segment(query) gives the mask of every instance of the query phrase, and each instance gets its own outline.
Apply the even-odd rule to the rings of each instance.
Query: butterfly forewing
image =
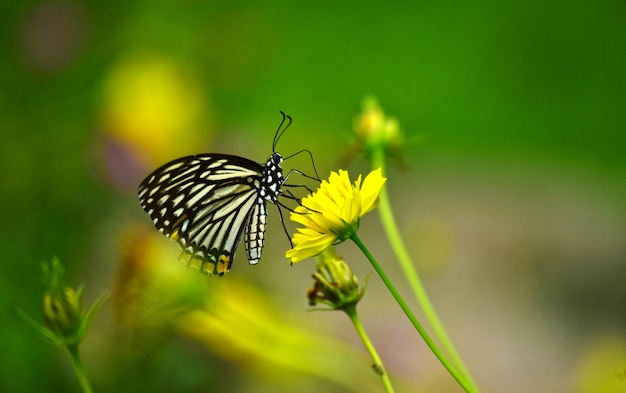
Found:
[[[280,192],[280,185],[270,190],[266,179],[269,161],[267,167],[242,157],[217,154],[207,154],[180,158],[161,167],[148,176],[139,186],[139,198],[142,207],[150,216],[156,228],[165,235],[177,241],[187,258],[187,262],[201,271],[211,274],[222,274],[230,269],[237,246],[245,233],[249,263],[254,264],[259,261],[263,244],[267,212],[265,204],[266,199],[274,201]],[[280,167],[273,163],[274,172],[280,172]],[[264,198],[269,192],[274,199]],[[274,179],[281,176],[273,173]]]

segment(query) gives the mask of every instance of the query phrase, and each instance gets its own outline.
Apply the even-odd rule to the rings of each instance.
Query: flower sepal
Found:
[[[344,225],[339,232],[331,228],[330,231],[337,239],[336,244],[341,243],[348,239],[355,233],[356,233],[360,225],[360,218],[357,218],[355,223],[351,223],[347,221],[342,218],[339,218]]]

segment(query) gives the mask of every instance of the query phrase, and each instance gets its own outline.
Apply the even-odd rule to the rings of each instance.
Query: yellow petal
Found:
[[[296,209],[290,216],[290,220],[302,225],[307,228],[311,228],[318,232],[325,232],[324,228],[319,225],[318,220],[315,219],[316,213],[306,210],[303,212]]]
[[[309,228],[298,228],[298,232],[293,236],[292,240],[294,244],[294,248],[287,251],[286,256],[292,263],[296,263],[304,259],[317,255],[332,244],[335,240],[334,235],[327,233],[317,233]]]
[[[355,225],[357,224],[360,217],[361,207],[361,199],[359,195],[358,190],[351,197],[346,199],[342,208],[342,212],[341,217],[344,221],[350,224],[351,228],[348,230],[352,231]],[[342,227],[345,227],[345,223],[342,221]],[[338,231],[334,231],[337,233]]]
[[[364,181],[360,192],[361,196],[361,216],[362,216],[371,211],[378,205],[378,196],[387,179],[382,176],[382,170],[379,168],[368,174]]]

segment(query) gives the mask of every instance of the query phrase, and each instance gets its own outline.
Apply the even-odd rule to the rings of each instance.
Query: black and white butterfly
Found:
[[[205,273],[222,275],[230,269],[238,246],[243,237],[249,263],[254,265],[259,262],[264,243],[267,220],[266,202],[284,206],[278,199],[282,196],[299,201],[290,191],[283,192],[283,187],[308,187],[284,184],[293,172],[309,178],[319,180],[293,169],[284,177],[281,166],[284,159],[275,149],[277,142],[293,120],[281,111],[283,119],[274,137],[272,154],[265,165],[239,156],[222,154],[201,154],[179,158],[162,166],[146,177],[139,186],[138,194],[141,206],[148,213],[158,231],[179,243],[186,263]],[[283,217],[279,207],[281,222]]]

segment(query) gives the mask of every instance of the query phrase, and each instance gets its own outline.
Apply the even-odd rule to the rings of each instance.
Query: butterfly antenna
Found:
[[[288,129],[292,122],[292,120],[291,116],[287,115],[282,111],[280,111],[280,112],[283,117],[283,118],[275,134],[272,147],[272,152],[275,153],[275,149],[278,141],[287,129]],[[283,129],[283,125],[287,119],[288,121],[285,127]]]

